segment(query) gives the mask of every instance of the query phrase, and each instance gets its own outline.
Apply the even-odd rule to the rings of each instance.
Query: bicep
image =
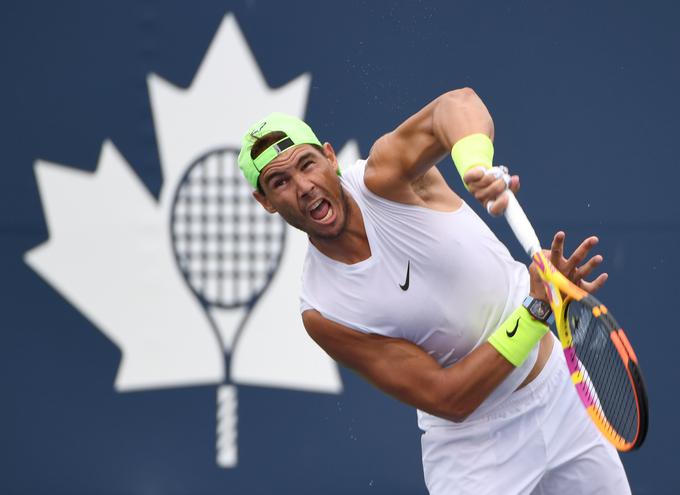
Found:
[[[415,114],[411,116],[392,131],[380,137],[374,144],[370,151],[367,167],[367,171],[381,176],[382,180],[411,182],[421,175],[445,156],[448,151],[435,134],[432,120],[438,100],[431,102]]]
[[[371,173],[385,181],[396,181],[411,182],[421,176],[449,153],[454,143],[469,134],[482,133],[489,135],[493,140],[494,132],[493,122],[487,108],[474,91],[469,88],[463,88],[445,93],[424,107],[405,121],[394,130],[378,139],[371,150],[368,163]]]

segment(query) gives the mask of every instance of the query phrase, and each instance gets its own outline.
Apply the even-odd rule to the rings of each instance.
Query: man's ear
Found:
[[[329,142],[325,142],[323,146],[323,150],[326,157],[330,162],[333,167],[334,171],[337,172],[339,167],[339,164],[334,150],[332,146]]]
[[[258,190],[252,192],[254,198],[258,201],[266,211],[273,214],[277,212],[276,208],[273,207],[266,196]]]

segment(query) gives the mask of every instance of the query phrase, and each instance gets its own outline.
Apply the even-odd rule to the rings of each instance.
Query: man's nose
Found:
[[[303,174],[296,174],[295,179],[294,179],[300,196],[303,197],[308,194],[314,189],[314,185],[312,181],[307,177]]]

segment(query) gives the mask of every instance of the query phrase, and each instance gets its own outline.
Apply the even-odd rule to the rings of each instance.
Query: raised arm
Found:
[[[464,358],[449,368],[443,368],[429,355],[413,343],[404,340],[362,333],[326,319],[316,311],[308,310],[303,313],[303,322],[309,334],[332,358],[357,372],[382,391],[401,401],[434,415],[458,422],[463,420],[477,408],[483,401],[513,370],[514,366],[487,343],[481,345]]]
[[[420,198],[415,197],[425,188],[445,185],[442,177],[432,168],[438,162],[449,155],[454,145],[469,135],[482,134],[494,139],[494,125],[490,113],[478,95],[471,88],[462,88],[445,93],[431,102],[392,131],[379,138],[372,147],[366,168],[365,181],[370,190],[386,198],[405,203],[418,203]],[[466,182],[475,198],[485,205],[487,201],[496,199],[506,188],[502,180],[473,171]],[[517,192],[520,179],[514,175],[510,188]],[[503,211],[505,202],[499,202],[495,210]]]

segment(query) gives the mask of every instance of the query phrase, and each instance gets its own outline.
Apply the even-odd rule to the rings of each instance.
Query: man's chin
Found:
[[[344,223],[338,222],[337,218],[335,223],[328,225],[324,225],[314,224],[307,230],[307,234],[312,238],[322,240],[332,240],[337,239],[341,235],[344,230]]]
[[[305,233],[310,239],[331,240],[337,239],[342,233],[344,229],[344,225],[323,225],[313,222],[302,223],[292,222],[287,222],[293,227]]]
[[[339,238],[342,233],[341,228],[336,231],[326,231],[320,232],[308,233],[311,238],[326,241],[330,241]]]

